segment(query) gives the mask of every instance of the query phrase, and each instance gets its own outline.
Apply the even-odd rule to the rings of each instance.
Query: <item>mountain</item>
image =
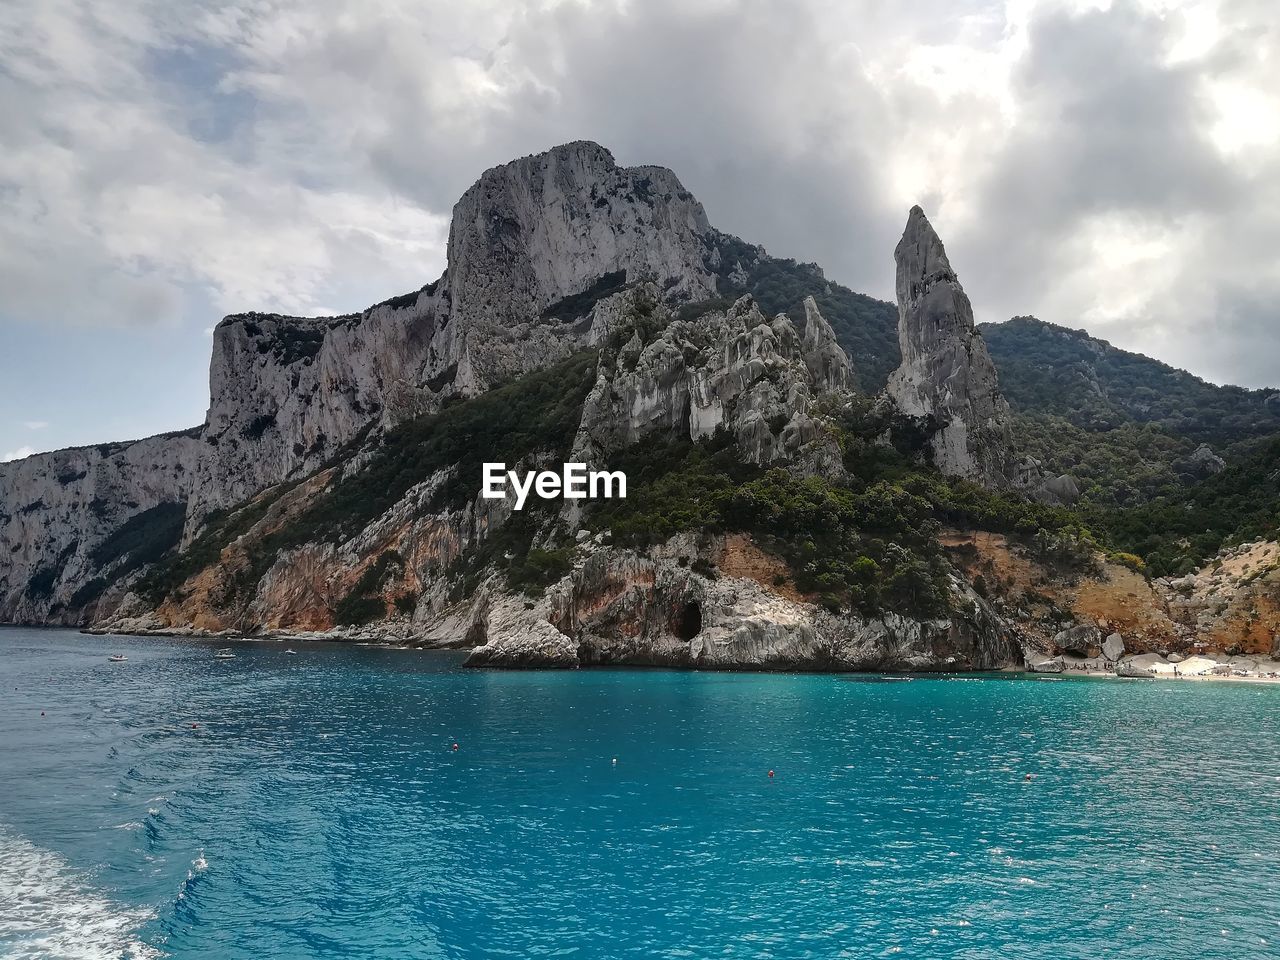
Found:
[[[1185,623],[1149,613],[1166,603],[1121,548],[1139,544],[1164,569],[1194,561],[1265,521],[1239,508],[1210,518],[1222,535],[1189,547],[1176,523],[1165,532],[1113,511],[1127,461],[1118,453],[1091,475],[1096,459],[1136,431],[1191,472],[1160,477],[1160,497],[1190,490],[1223,466],[1165,401],[1141,406],[1132,372],[1208,402],[1234,403],[1232,456],[1247,456],[1266,431],[1267,400],[1207,384],[1031,320],[975,329],[970,304],[924,211],[913,208],[895,253],[898,304],[885,304],[828,281],[817,266],[781,259],[711,227],[699,202],[663,167],[620,168],[602,146],[578,141],[486,171],[455,205],[445,272],[434,282],[351,315],[312,319],[253,313],[227,317],[215,330],[207,421],[179,434],[39,455],[0,466],[0,620],[137,631],[314,635],[471,648],[471,664],[520,666],[631,663],[747,669],[983,669],[1018,663],[1080,620],[1125,623],[1134,649],[1189,642]],[[577,462],[628,476],[626,499],[491,499],[480,495],[483,464],[494,460],[519,473]],[[1143,615],[1124,618],[1098,599],[1138,577]],[[1046,368],[1072,389],[1041,390]]]
[[[1000,371],[1002,389],[1014,409],[1060,417],[1083,429],[1100,432],[1131,423],[1154,426],[1168,433],[1226,449],[1280,432],[1280,392],[1216,385],[1142,355],[1124,351],[1081,330],[1072,330],[1024,316],[1003,323],[981,325],[982,335]]]

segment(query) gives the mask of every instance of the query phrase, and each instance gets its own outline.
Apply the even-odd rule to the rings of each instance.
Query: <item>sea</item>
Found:
[[[1280,686],[1016,675],[903,676],[717,673],[622,669],[537,672],[464,670],[460,654],[312,643],[242,642],[81,635],[75,631],[0,628],[0,958],[865,958],[1280,958]],[[217,646],[230,646],[235,659],[214,659]]]

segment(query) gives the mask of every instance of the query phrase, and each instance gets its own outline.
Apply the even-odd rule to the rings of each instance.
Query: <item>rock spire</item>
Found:
[[[996,371],[980,333],[975,330],[972,307],[948,259],[941,241],[919,205],[911,209],[903,236],[895,249],[897,297],[902,364],[890,377],[887,392],[903,414],[926,421],[934,463],[943,472],[995,487],[1011,486],[1011,443],[1008,406],[1000,392]]]

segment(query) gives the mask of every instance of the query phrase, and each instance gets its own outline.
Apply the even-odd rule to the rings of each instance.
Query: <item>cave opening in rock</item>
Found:
[[[684,605],[677,628],[677,634],[681,640],[688,641],[693,639],[702,630],[702,616],[700,607],[696,602],[690,601]]]

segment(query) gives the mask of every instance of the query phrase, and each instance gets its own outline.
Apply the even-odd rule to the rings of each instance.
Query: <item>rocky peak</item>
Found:
[[[652,300],[652,291],[637,290],[623,295],[611,337],[621,344],[613,358],[603,358],[597,382],[586,402],[573,457],[590,462],[659,430],[686,432],[691,440],[706,439],[722,428],[735,438],[742,458],[757,464],[788,460],[804,473],[840,471],[840,456],[832,434],[812,408],[815,393],[842,389],[848,378],[848,361],[812,301],[804,340],[785,313],[769,319],[750,296],[743,296],[726,309],[710,309],[691,317],[673,318],[668,308]],[[641,329],[656,330],[645,342]]]
[[[543,323],[562,336],[573,336],[582,300],[612,277],[619,283],[650,280],[658,284],[665,299],[699,300],[715,295],[715,278],[705,263],[711,230],[704,209],[669,169],[653,166],[619,168],[608,149],[581,140],[487,170],[454,207],[448,250],[452,321],[438,346],[442,355],[457,363],[463,392],[479,391],[496,381],[544,364],[545,356],[530,354],[526,329],[530,321]]]
[[[813,297],[808,295],[803,299],[804,327],[800,348],[810,375],[810,379],[815,389],[821,392],[848,390],[851,380],[851,370],[849,358],[838,342],[834,331],[827,320],[823,317]]]
[[[980,333],[975,330],[972,307],[948,259],[941,241],[919,205],[911,209],[904,233],[895,250],[899,332],[902,364],[891,376],[886,391],[905,415],[928,421],[934,463],[946,474],[965,477],[990,486],[1006,486],[1012,482],[1010,465],[1011,445],[1008,407],[1000,392],[996,372]]]

